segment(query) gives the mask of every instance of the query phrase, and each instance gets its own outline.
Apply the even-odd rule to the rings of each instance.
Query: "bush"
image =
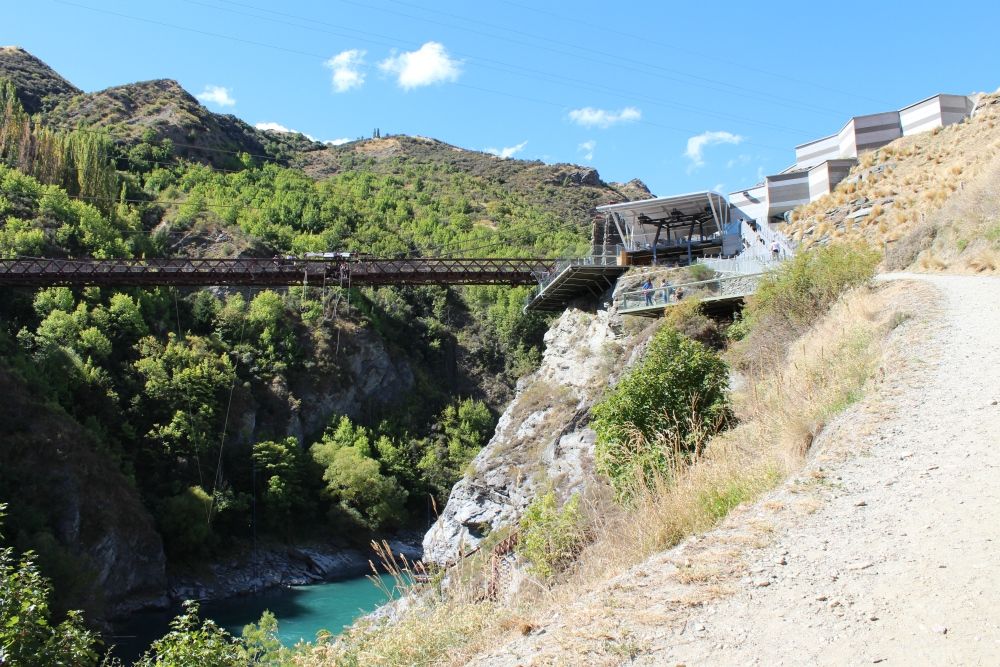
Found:
[[[718,327],[715,321],[707,316],[702,312],[701,305],[697,299],[691,299],[666,308],[664,319],[667,325],[673,328],[685,336],[706,344],[715,344],[718,339]]]
[[[688,266],[688,271],[692,282],[696,282],[710,280],[716,276],[716,272],[704,264],[698,263]]]
[[[828,309],[848,289],[865,284],[873,278],[880,259],[879,253],[866,246],[838,244],[823,247],[798,254],[790,261],[783,263],[777,271],[763,278],[754,296],[747,305],[744,315],[750,322],[752,326],[766,317],[777,317],[802,327],[809,324]]]
[[[230,634],[210,620],[201,620],[198,615],[198,604],[192,601],[185,601],[183,613],[177,616],[170,624],[171,631],[163,637],[155,641],[144,656],[134,664],[138,667],[180,667],[188,665],[197,665],[201,667],[235,667],[248,664],[239,645],[235,642]]]
[[[0,665],[15,667],[29,667],[35,665],[70,665],[82,667],[97,664],[98,656],[95,647],[97,639],[85,626],[81,612],[70,611],[62,623],[53,624],[49,604],[51,585],[40,573],[33,552],[26,552],[18,562],[11,547],[0,547]],[[0,524],[6,507],[0,503]]]
[[[209,521],[209,514],[212,504],[212,498],[202,487],[195,485],[163,501],[159,517],[159,526],[164,539],[164,546],[169,554],[179,556],[204,554],[214,539]]]
[[[657,477],[670,474],[678,454],[699,454],[701,442],[724,426],[729,414],[727,394],[728,370],[724,362],[706,346],[685,337],[671,327],[663,327],[654,336],[643,360],[624,377],[591,411],[592,425],[597,435],[595,450],[598,469],[609,478],[620,500],[628,497],[636,482],[646,483]]]
[[[579,507],[579,497],[575,494],[559,509],[554,491],[550,491],[534,500],[528,507],[520,523],[521,533],[515,553],[531,561],[531,572],[545,579],[549,579],[568,566],[583,547],[586,537]]]

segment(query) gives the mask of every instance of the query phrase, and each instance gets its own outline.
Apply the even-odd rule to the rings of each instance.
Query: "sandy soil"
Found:
[[[1000,277],[893,275],[887,279],[914,279],[906,293],[914,319],[902,329],[868,397],[834,420],[803,471],[755,506],[738,510],[717,529],[655,557],[537,623],[533,631],[473,662],[491,665],[798,665],[803,664],[1000,665],[1000,322]]]

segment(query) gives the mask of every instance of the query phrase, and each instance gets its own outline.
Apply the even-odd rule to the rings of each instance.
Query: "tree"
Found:
[[[372,530],[376,530],[397,525],[405,518],[405,507],[408,494],[395,477],[383,473],[381,464],[375,459],[369,432],[363,427],[354,425],[345,415],[338,422],[335,428],[326,432],[321,441],[311,447],[312,458],[322,467],[326,491],[338,508]]]
[[[33,667],[40,665],[59,667],[84,667],[97,664],[99,656],[96,650],[97,640],[93,633],[85,629],[82,614],[76,611],[69,612],[65,620],[58,624],[53,624],[49,607],[50,585],[37,569],[35,554],[29,551],[17,559],[12,547],[0,547],[0,665],[15,667]],[[5,505],[0,504],[0,524],[2,521]]]
[[[135,663],[135,667],[189,667],[195,665],[199,667],[242,667],[248,664],[245,658],[245,652],[230,634],[210,620],[203,620],[198,617],[199,607],[195,601],[186,601],[183,605],[183,613],[174,618],[170,625],[170,632],[153,643],[148,651]]]
[[[379,463],[355,447],[342,447],[335,452],[323,475],[327,491],[337,501],[339,506],[372,530],[377,530],[394,527],[400,524],[405,517],[405,506],[408,494],[394,478],[381,473]]]
[[[143,391],[154,423],[148,433],[149,437],[161,442],[166,451],[181,455],[195,455],[203,453],[213,444],[221,426],[218,409],[224,394],[231,386],[235,377],[235,371],[228,355],[215,353],[209,339],[193,336],[178,340],[171,332],[165,346],[153,337],[142,338],[136,346],[140,356],[133,366],[144,381]]]
[[[296,518],[309,508],[305,467],[306,463],[297,441],[293,436],[281,441],[262,441],[253,445],[253,456],[257,471],[258,483],[264,488],[259,500],[263,506],[264,524],[272,529],[289,534]]]
[[[183,557],[207,553],[214,540],[209,517],[212,506],[212,498],[201,486],[195,485],[167,498],[163,501],[158,514],[158,522],[167,551],[174,556]]]

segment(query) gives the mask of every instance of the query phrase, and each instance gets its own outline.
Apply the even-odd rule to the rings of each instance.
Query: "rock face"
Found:
[[[279,586],[293,586],[313,584],[371,573],[370,561],[376,557],[370,549],[348,548],[336,545],[310,545],[306,546],[266,545],[259,548],[256,553],[248,552],[198,569],[197,573],[179,573],[170,575],[169,596],[172,601],[221,599],[253,593]],[[389,547],[397,557],[403,556],[411,563],[421,557],[420,543],[410,540],[407,534],[406,539],[387,542]]]
[[[65,602],[73,607],[119,613],[160,601],[166,585],[163,546],[152,519],[132,485],[107,458],[99,454],[97,444],[74,420],[57,408],[34,400],[26,386],[8,371],[0,370],[0,442],[0,500],[13,500],[6,537],[19,546],[38,549],[45,558],[71,560],[77,573],[71,581],[58,581],[59,571],[54,571],[56,590],[70,591]]]
[[[589,408],[633,355],[627,354],[634,341],[617,335],[615,317],[607,311],[592,313],[570,308],[561,316],[545,336],[546,349],[540,369],[519,381],[515,398],[502,415],[491,440],[472,462],[472,471],[456,484],[439,519],[424,537],[424,560],[441,564],[453,562],[461,552],[470,550],[489,532],[517,520],[537,493],[551,488],[564,498],[592,484],[594,432],[587,426]]]
[[[238,397],[239,428],[234,443],[243,446],[279,434],[295,437],[302,443],[323,431],[333,418],[343,415],[356,419],[365,415],[365,411],[394,403],[412,389],[416,379],[413,369],[406,357],[387,348],[386,341],[370,329],[352,326],[342,338],[339,354],[332,349],[336,341],[326,340],[310,340],[307,355],[314,360],[310,368],[287,377],[277,376],[268,383],[256,388],[252,395],[246,394]]]

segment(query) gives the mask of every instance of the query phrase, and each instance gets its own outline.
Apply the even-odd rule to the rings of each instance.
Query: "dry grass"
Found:
[[[1000,265],[1000,157],[983,168],[979,176],[950,196],[940,209],[923,217],[921,223],[914,226],[896,242],[889,245],[886,251],[886,265],[891,269],[914,268],[925,271],[944,271],[964,273],[995,273]]]

